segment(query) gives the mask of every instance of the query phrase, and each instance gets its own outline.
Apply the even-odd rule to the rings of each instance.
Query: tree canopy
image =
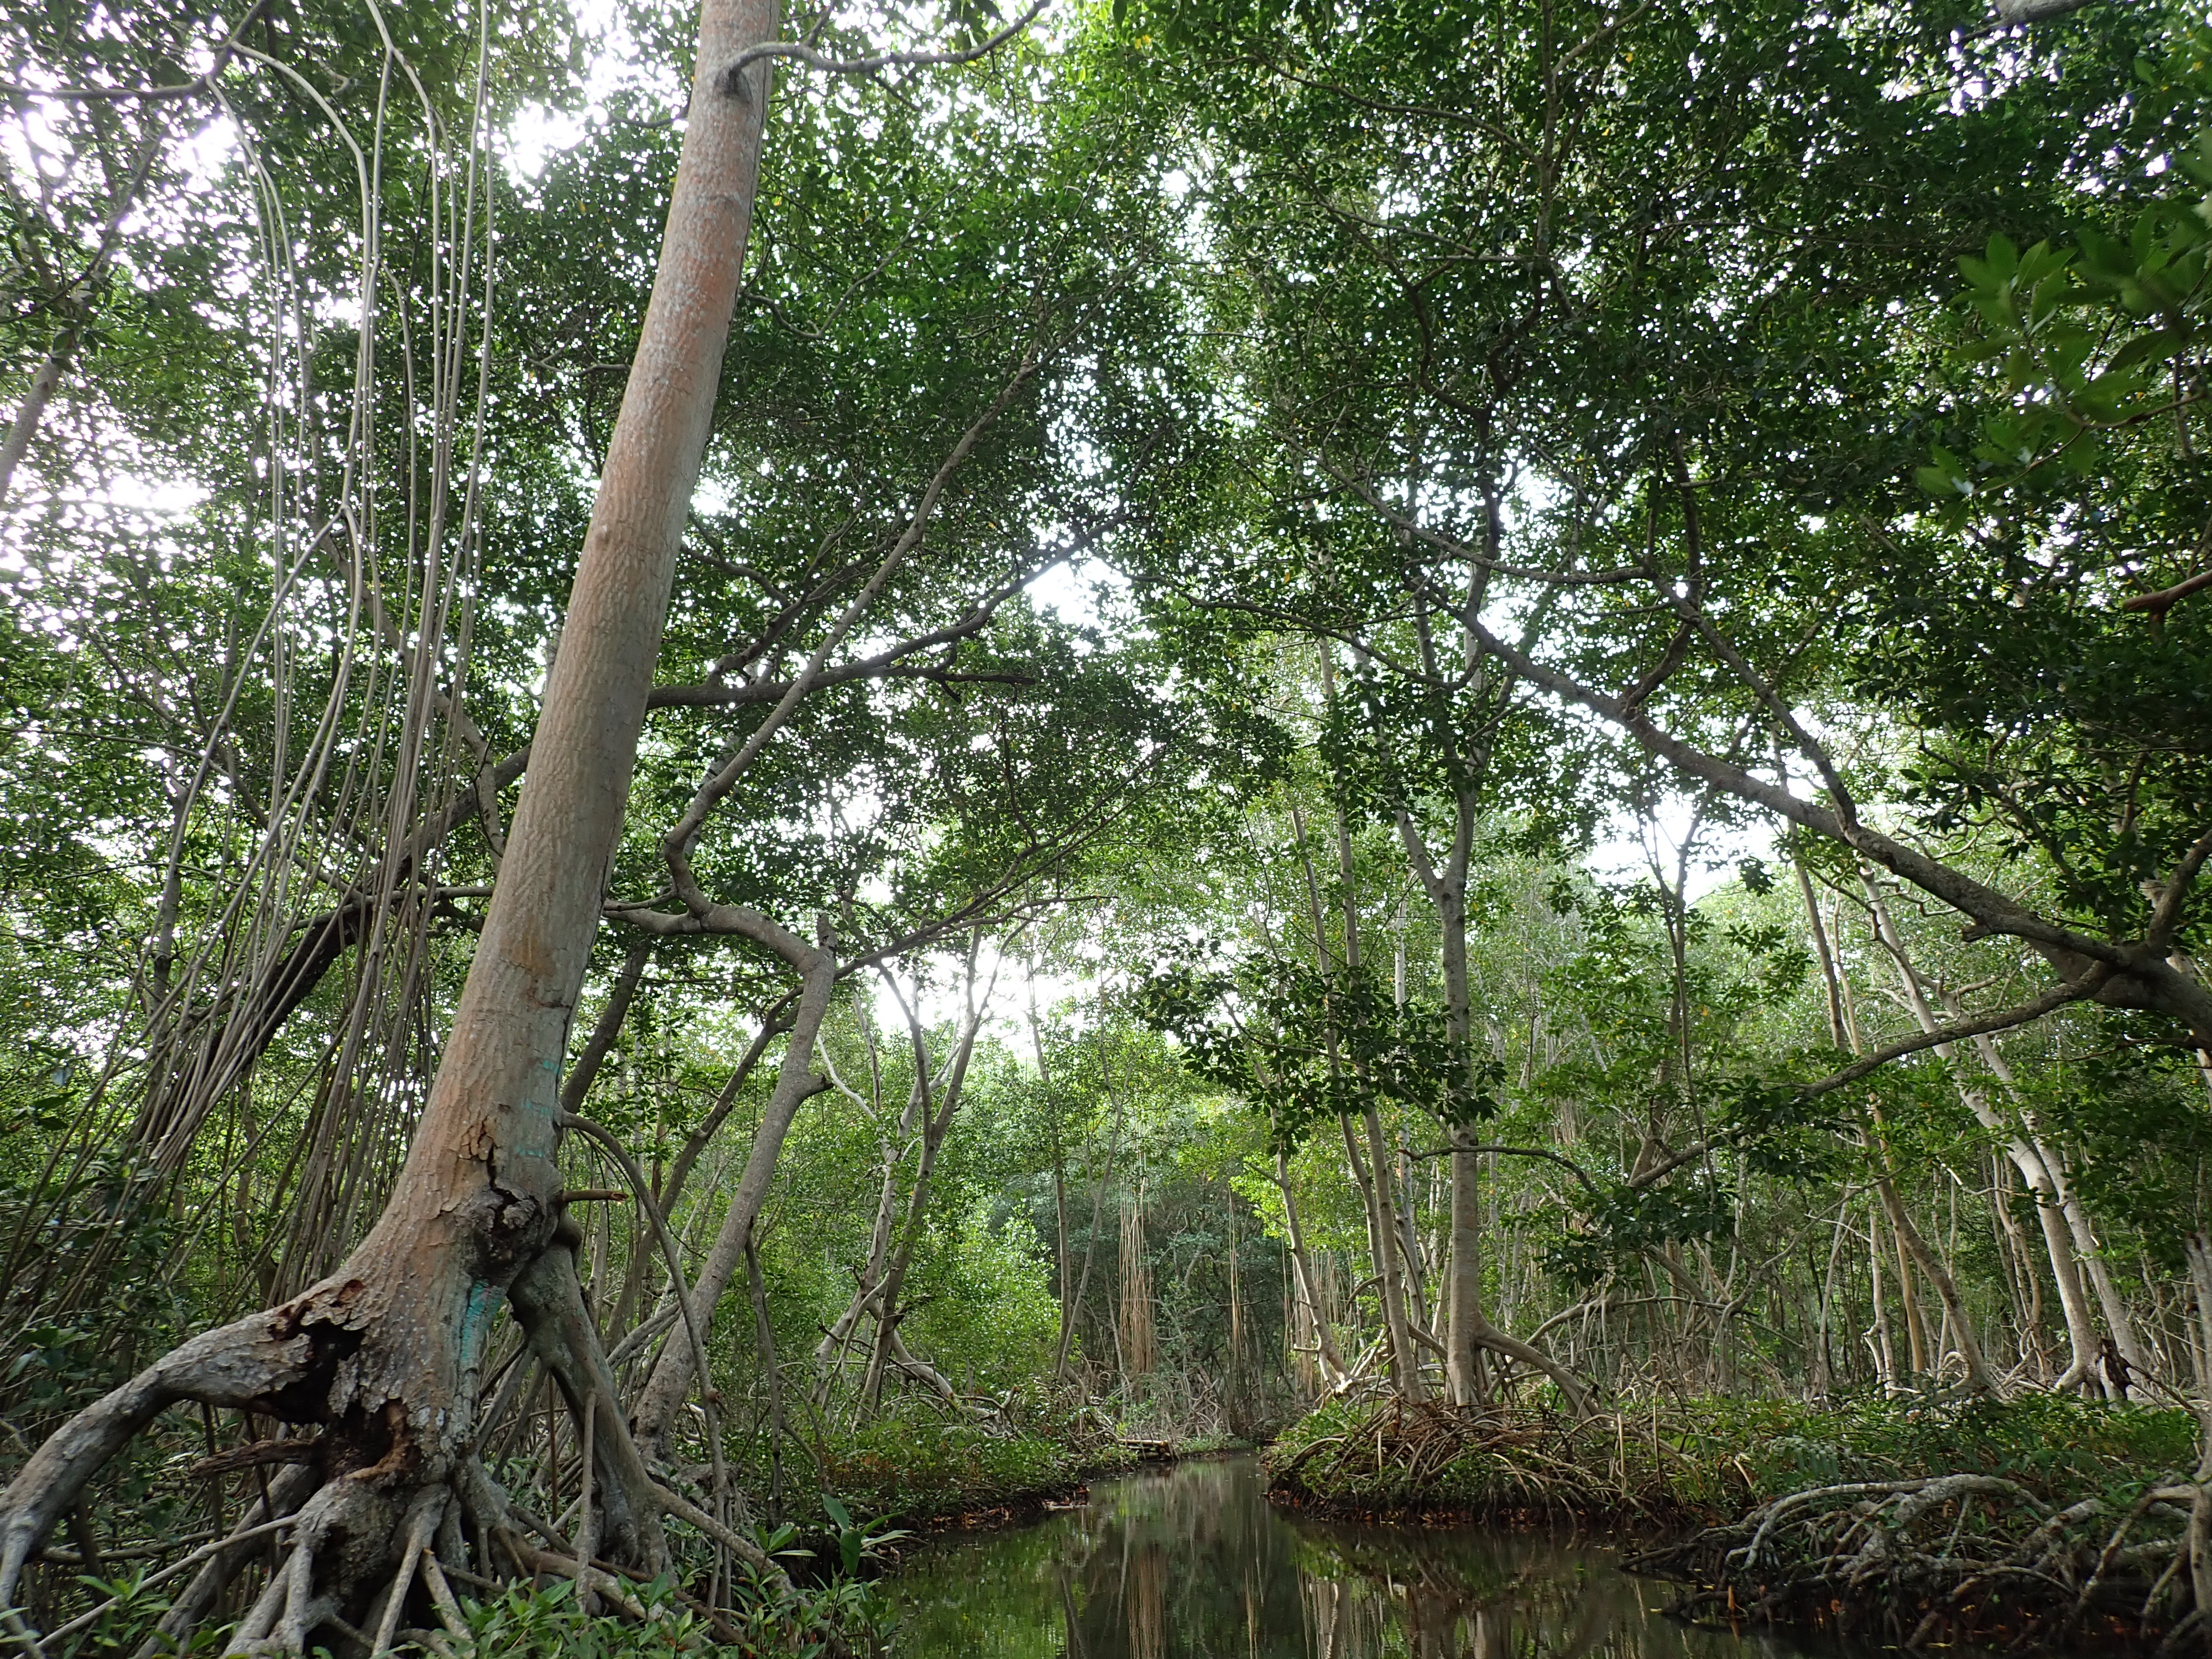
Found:
[[[2212,243],[2212,35],[2186,7],[2095,3],[2024,23],[1951,0],[1828,7],[1553,0],[1343,8],[1288,0],[824,10],[441,0],[49,1],[0,20],[0,1398],[16,1439],[0,1513],[0,1601],[23,1643],[99,1600],[41,1559],[91,1492],[133,1538],[300,1522],[289,1578],[232,1539],[159,1618],[302,1654],[332,1630],[387,1647],[424,1606],[417,1556],[495,1580],[571,1561],[581,1601],[626,1607],[617,1571],[678,1583],[731,1643],[738,1573],[791,1587],[759,1538],[928,1417],[990,1443],[1262,1432],[1363,1389],[1470,1411],[1531,1399],[1582,1419],[1642,1394],[2058,1393],[2192,1404],[2212,1426],[2212,431],[2204,419]],[[383,1357],[401,1317],[341,1310],[398,1252],[454,1291],[417,1371]],[[247,1328],[319,1356],[216,1388],[181,1359]],[[646,424],[682,371],[698,378],[696,431]],[[672,580],[591,562],[627,533]],[[155,1479],[191,1447],[193,1496]]]

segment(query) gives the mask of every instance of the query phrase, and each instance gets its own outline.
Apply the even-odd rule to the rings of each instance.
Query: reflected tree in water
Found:
[[[1670,1591],[1620,1573],[1608,1550],[1559,1535],[1457,1528],[1413,1528],[1313,1522],[1269,1505],[1255,1461],[1232,1457],[1099,1485],[1090,1505],[1021,1531],[940,1546],[892,1582],[902,1614],[901,1659],[1740,1659],[1800,1651],[1772,1637],[1690,1628],[1665,1617]]]

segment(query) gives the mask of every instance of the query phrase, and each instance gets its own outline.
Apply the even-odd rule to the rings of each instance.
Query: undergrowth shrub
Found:
[[[1030,1432],[1007,1434],[921,1410],[882,1417],[818,1449],[821,1479],[858,1515],[911,1518],[985,1509],[1055,1492],[1074,1485],[1093,1462],[1064,1441]]]

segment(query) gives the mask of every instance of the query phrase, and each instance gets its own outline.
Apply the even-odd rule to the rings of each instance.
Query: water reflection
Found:
[[[1285,1516],[1267,1504],[1256,1460],[1238,1458],[1184,1464],[1166,1473],[1097,1484],[1089,1506],[1018,1530],[934,1543],[921,1551],[889,1585],[901,1613],[900,1659],[1752,1659],[1805,1651],[1764,1632],[1739,1636],[1686,1629],[1662,1616],[1667,1589],[1620,1574],[1605,1550],[1542,1538],[1469,1528],[1432,1529],[1344,1526]]]

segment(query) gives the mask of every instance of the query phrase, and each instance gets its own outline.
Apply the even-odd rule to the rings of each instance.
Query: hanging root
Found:
[[[2089,1638],[2172,1648],[2187,1630],[2200,1627],[2212,1595],[2212,1491],[2196,1482],[2154,1486],[2125,1506],[2094,1496],[2055,1509],[2014,1481],[1981,1474],[1949,1474],[1914,1480],[1838,1484],[1794,1492],[1757,1506],[1736,1522],[1625,1562],[1629,1570],[1677,1579],[1689,1586],[1674,1611],[1695,1622],[1736,1623],[1745,1619],[1818,1624],[1872,1633],[1915,1650],[1934,1644],[2008,1644],[2018,1650]]]

